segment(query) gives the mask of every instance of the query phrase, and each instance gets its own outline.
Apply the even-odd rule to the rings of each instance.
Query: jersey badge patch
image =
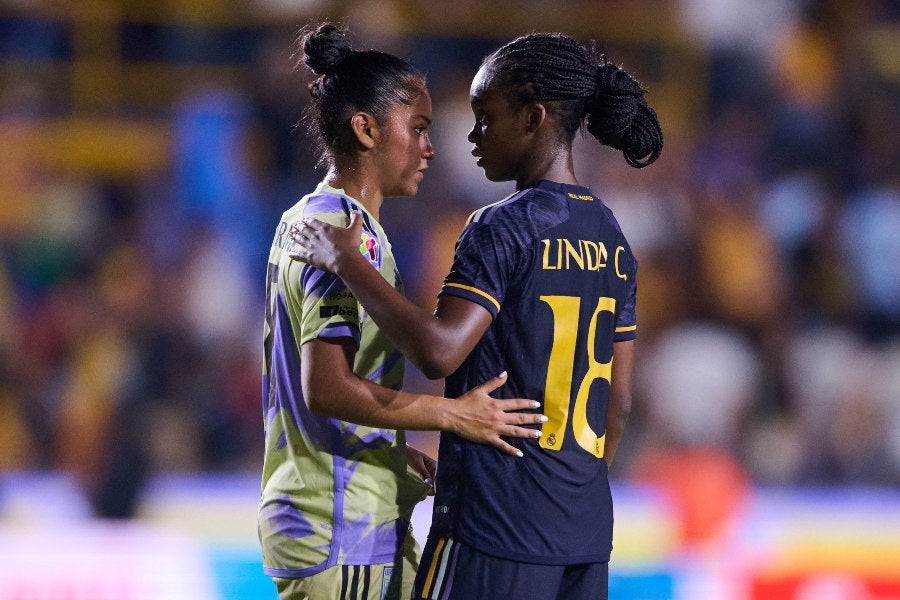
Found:
[[[359,246],[360,253],[367,258],[369,262],[376,266],[380,266],[381,262],[381,247],[376,238],[364,230],[361,236],[361,242]]]

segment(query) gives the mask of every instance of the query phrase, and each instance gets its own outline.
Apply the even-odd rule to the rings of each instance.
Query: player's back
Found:
[[[517,560],[550,563],[574,563],[609,559],[612,513],[603,448],[613,343],[634,337],[635,260],[610,210],[584,187],[543,182],[475,215],[461,238],[454,270],[445,284],[444,292],[464,296],[466,286],[492,298],[496,310],[494,322],[465,363],[448,380],[448,395],[455,395],[506,369],[510,380],[496,394],[503,397],[527,397],[542,401],[542,412],[548,416],[539,443],[515,440],[526,456],[516,459],[447,435],[442,441],[439,481],[443,485],[449,476],[460,482],[436,498],[439,512],[445,504],[449,515],[455,515],[455,531],[463,540],[487,552]],[[479,260],[483,263],[475,269],[461,263]],[[476,259],[468,246],[479,248]]]

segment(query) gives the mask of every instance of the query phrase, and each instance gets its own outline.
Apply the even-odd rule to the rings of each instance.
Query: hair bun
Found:
[[[351,51],[351,46],[344,31],[329,23],[322,25],[314,31],[306,34],[303,39],[303,62],[315,73],[319,75],[326,75],[334,72]]]
[[[608,63],[604,60],[603,64],[599,65],[596,77],[596,91],[588,108],[587,128],[601,143],[622,151],[629,165],[639,168],[649,165],[659,157],[662,147],[662,134],[656,113],[649,107],[644,98],[645,91],[634,77],[617,65]]]
[[[613,94],[640,98],[647,92],[642,88],[635,78],[619,66],[615,64],[604,62],[604,64],[598,66],[596,80],[598,93]]]

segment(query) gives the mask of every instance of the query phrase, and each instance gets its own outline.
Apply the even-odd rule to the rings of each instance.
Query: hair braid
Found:
[[[640,85],[637,80],[619,66],[604,61],[597,70],[595,96],[588,105],[587,130],[602,143],[622,151],[626,160],[631,167],[641,168],[653,163],[660,155],[663,143],[662,133],[656,113],[646,102],[644,98],[646,91]]]
[[[585,49],[572,39],[560,34],[536,34],[519,38],[496,51],[488,60],[492,62],[515,83],[526,84],[527,101],[544,101],[567,100],[585,97],[591,94],[593,90],[592,80],[595,69]]]
[[[664,142],[657,115],[644,99],[645,91],[634,78],[618,66],[607,63],[605,57],[596,58],[592,52],[570,37],[556,33],[541,33],[523,36],[502,47],[485,59],[500,86],[506,89],[511,102],[519,108],[535,101],[554,103],[548,108],[556,114],[561,128],[570,139],[583,124],[600,143],[622,151],[629,165],[639,168],[649,165],[659,157]]]

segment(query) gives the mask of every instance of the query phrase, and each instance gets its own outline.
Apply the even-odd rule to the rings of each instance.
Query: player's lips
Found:
[[[471,152],[472,156],[473,156],[477,159],[476,161],[476,165],[481,166],[481,163],[482,165],[484,159],[481,155],[478,148],[476,146]]]

